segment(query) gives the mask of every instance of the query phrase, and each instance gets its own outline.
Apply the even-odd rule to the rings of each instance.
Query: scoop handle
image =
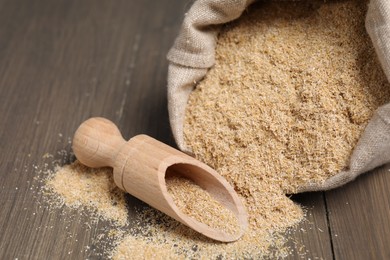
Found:
[[[123,138],[119,130],[115,124],[109,120],[99,117],[94,117],[83,122],[76,131],[73,140],[73,150],[78,160],[85,165],[94,168],[109,166],[113,168],[116,155],[120,149],[126,142]]]

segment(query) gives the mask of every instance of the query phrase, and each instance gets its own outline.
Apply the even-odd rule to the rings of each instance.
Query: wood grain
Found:
[[[321,192],[317,192],[315,193],[307,193],[295,195],[291,198],[296,202],[300,204],[305,210],[306,212],[305,220],[296,227],[294,227],[290,238],[289,245],[292,249],[292,253],[287,259],[332,259],[333,257],[330,233],[329,234],[328,223],[324,198],[325,195]]]
[[[18,0],[0,0],[0,204],[0,259],[100,259],[105,251],[112,247],[108,241],[97,246],[96,240],[101,230],[109,224],[101,220],[97,224],[89,225],[90,217],[68,208],[52,209],[45,203],[42,194],[38,192],[41,183],[36,179],[42,169],[53,167],[50,161],[57,160],[66,163],[71,161],[69,140],[80,123],[91,116],[107,117],[118,125],[126,139],[141,133],[147,134],[167,144],[174,145],[168,122],[166,90],[167,62],[165,56],[173,42],[185,12],[192,3],[184,1],[168,0],[82,0],[42,0],[38,1]],[[309,193],[292,197],[298,202],[308,207],[308,221],[302,223],[290,236],[294,251],[289,259],[390,259],[390,245],[389,166],[361,177],[357,181],[339,189],[325,193]],[[127,197],[130,215],[135,214],[131,209],[141,203],[132,197]],[[55,158],[44,158],[47,153]]]
[[[326,197],[329,215],[330,225],[335,257],[335,259],[390,259],[390,173],[389,175],[390,165],[387,165],[364,175],[344,187],[327,192]]]

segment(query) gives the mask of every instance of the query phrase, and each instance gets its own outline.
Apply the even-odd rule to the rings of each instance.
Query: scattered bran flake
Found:
[[[236,216],[232,211],[228,209],[212,197],[209,193],[194,182],[192,180],[178,176],[170,176],[165,178],[168,191],[177,207],[186,215],[213,228],[224,232],[228,234],[238,234],[241,229]]]
[[[137,259],[159,259],[163,260],[172,259],[178,259],[178,256],[174,253],[170,247],[164,244],[154,244],[144,240],[132,236],[128,236],[119,244],[116,250],[116,254],[113,257],[114,260]]]
[[[262,243],[273,243],[268,238],[276,231],[283,231],[303,218],[303,210],[284,195],[296,192],[307,183],[319,183],[347,168],[352,151],[375,109],[390,101],[390,87],[378,61],[370,40],[365,30],[364,24],[367,1],[354,0],[334,1],[312,1],[261,2],[255,5],[238,20],[225,26],[219,36],[216,51],[216,62],[190,96],[187,107],[184,128],[185,141],[197,158],[213,167],[232,184],[244,200],[248,211],[251,230],[243,240],[261,247]],[[253,242],[254,236],[259,241]]]
[[[272,239],[269,233],[246,233],[245,237],[252,236],[251,238],[241,239],[233,243],[222,243],[209,239],[162,213],[154,209],[147,207],[138,209],[132,227],[129,231],[128,237],[121,241],[119,245],[112,254],[113,259],[126,259],[126,256],[132,255],[134,250],[140,245],[147,245],[147,247],[162,248],[158,259],[256,259],[260,259],[264,257],[264,252],[267,251],[267,256],[274,258],[279,258],[288,255],[288,249],[283,247],[287,239],[280,234],[272,235]],[[264,248],[266,239],[273,241],[273,246],[283,250],[272,250],[269,243],[269,248]],[[140,254],[138,250],[132,259],[151,259],[146,255]],[[142,251],[142,247],[137,249]],[[264,237],[259,236],[264,235]]]
[[[46,188],[52,194],[56,194],[55,200],[61,205],[64,204],[69,207],[74,208],[87,208],[95,212],[104,219],[112,221],[119,225],[126,225],[128,221],[126,204],[124,194],[115,184],[113,180],[111,168],[103,168],[95,169],[89,168],[76,161],[74,163],[57,168],[46,181]]]
[[[140,209],[136,209],[135,216],[130,220],[130,224],[126,226],[115,225],[111,227],[107,226],[107,232],[99,234],[94,240],[97,245],[102,244],[107,239],[117,247],[111,252],[106,252],[105,257],[110,254],[110,258],[117,259],[136,259],[151,259],[158,252],[156,259],[183,259],[226,258],[240,258],[244,256],[259,258],[263,256],[263,252],[269,251],[271,247],[275,245],[276,237],[266,232],[246,233],[243,238],[234,243],[220,243],[204,236],[171,218],[163,213],[145,205]],[[88,213],[95,212],[100,217],[114,223],[123,223],[127,217],[126,204],[122,197],[115,199],[116,205],[111,207],[109,202],[112,195],[111,191],[115,184],[111,176],[112,172],[109,168],[93,169],[83,166],[77,161],[72,164],[60,167],[51,174],[51,178],[46,183],[49,193],[45,195],[54,196],[61,203],[51,204],[55,206],[64,204],[69,207],[81,210],[88,209]],[[278,257],[286,255],[287,249],[280,250],[286,239],[277,233],[279,246],[277,251],[272,252]],[[265,241],[273,241],[272,244]],[[244,238],[252,236],[251,239]]]

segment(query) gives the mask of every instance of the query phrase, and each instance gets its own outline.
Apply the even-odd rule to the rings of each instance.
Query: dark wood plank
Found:
[[[166,81],[167,63],[165,56],[178,30],[186,4],[175,0],[153,1],[105,1],[101,0],[69,1],[37,1],[9,0],[0,2],[0,92],[1,148],[0,170],[2,183],[1,187],[0,230],[0,259],[70,259],[97,258],[105,248],[93,248],[85,250],[86,245],[92,247],[99,231],[106,223],[101,223],[86,229],[87,217],[68,209],[53,211],[40,203],[42,199],[32,186],[40,185],[33,178],[37,175],[34,164],[40,169],[44,167],[43,155],[48,152],[63,160],[63,154],[56,154],[62,150],[71,151],[67,138],[72,136],[76,128],[82,121],[91,116],[105,116],[116,122],[128,137],[141,131],[171,143],[166,105]]]
[[[333,259],[333,255],[331,245],[331,239],[328,227],[328,223],[325,204],[324,201],[324,196],[323,192],[312,192],[310,193],[306,193],[295,195],[291,198],[296,202],[300,204],[306,211],[306,215],[305,220],[292,230],[288,244],[292,250],[292,254],[287,259]]]
[[[145,133],[174,146],[168,122],[166,94],[167,63],[165,56],[175,37],[186,9],[190,6],[189,2],[170,0],[119,0],[115,1],[97,0],[60,0],[54,1],[0,0],[0,177],[1,181],[0,198],[0,259],[74,259],[99,258],[105,248],[96,246],[94,240],[107,223],[101,222],[86,228],[89,218],[69,209],[51,210],[42,202],[43,198],[35,189],[41,184],[34,179],[48,161],[41,157],[46,153],[54,154],[55,158],[70,162],[70,157],[63,156],[71,150],[68,140],[82,121],[92,116],[104,116],[117,123],[126,139],[138,133]],[[309,208],[308,219],[291,236],[292,245],[296,247],[295,252],[290,258],[331,258],[330,242],[322,193],[308,193],[294,198]],[[130,204],[139,202],[129,197]],[[305,246],[304,253],[300,250],[301,245]]]
[[[390,259],[390,173],[390,164],[365,174],[356,180],[341,188],[330,191],[326,193],[326,198],[329,214],[330,225],[335,258],[336,259]]]

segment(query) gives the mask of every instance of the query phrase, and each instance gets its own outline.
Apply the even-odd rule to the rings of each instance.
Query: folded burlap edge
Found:
[[[254,0],[197,0],[185,16],[182,27],[174,44],[167,56],[170,63],[168,73],[168,106],[170,122],[173,135],[179,148],[183,151],[192,154],[191,149],[184,144],[183,127],[186,107],[190,94],[197,84],[206,74],[208,69],[214,64],[215,56],[216,37],[220,29],[219,25],[229,22],[239,17]],[[353,180],[359,175],[384,164],[390,162],[390,103],[377,109],[362,135],[351,156],[348,169],[341,172],[321,183],[310,183],[298,190],[300,192],[327,190],[341,186]],[[390,78],[390,1],[384,0],[370,0],[366,20],[366,29],[372,41],[379,59],[388,79]]]
[[[168,109],[171,128],[173,135],[178,146],[182,151],[191,154],[191,149],[187,147],[184,141],[183,130],[185,111],[189,96],[196,85],[205,75],[208,69],[214,65],[215,59],[215,50],[217,35],[220,29],[220,25],[224,24],[240,17],[242,13],[254,0],[199,0],[194,3],[186,14],[182,26],[173,46],[168,53],[167,57],[170,62],[168,70]]]

